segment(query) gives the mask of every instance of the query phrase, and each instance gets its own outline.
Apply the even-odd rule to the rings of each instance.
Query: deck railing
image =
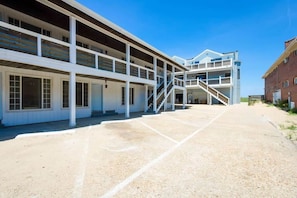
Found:
[[[217,78],[212,78],[206,79],[202,79],[202,81],[209,85],[230,85],[232,84],[232,80],[231,77],[221,77]],[[188,79],[186,82],[186,86],[196,86],[197,84],[197,79]]]
[[[68,62],[70,61],[70,44],[57,39],[42,35],[19,27],[14,26],[4,22],[0,21],[0,48],[16,51],[29,54],[53,59]],[[76,63],[83,66],[90,67],[96,69],[108,71],[116,73],[127,74],[126,65],[127,67],[126,61],[121,60],[114,57],[110,56],[88,49],[82,47],[76,46]],[[151,80],[154,80],[154,70],[141,66],[136,64],[130,63],[130,76],[134,76],[140,78]]]
[[[227,67],[231,67],[232,65],[232,60],[218,60],[220,61],[215,61],[203,63],[193,64],[186,67],[189,68],[191,70],[208,69],[216,68]]]

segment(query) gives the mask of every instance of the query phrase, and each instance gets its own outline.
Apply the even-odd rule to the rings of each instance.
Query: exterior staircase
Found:
[[[197,85],[206,92],[208,93],[219,101],[223,103],[223,104],[227,106],[228,104],[229,106],[229,98],[214,88],[213,88],[209,86],[203,81],[201,79],[197,79]]]
[[[167,87],[165,91],[164,81],[158,85],[157,90],[157,98],[156,96],[157,103],[156,101],[157,106],[155,114],[156,113],[158,113],[171,93],[172,92],[174,87],[173,84],[173,80],[171,80],[167,82]],[[152,111],[153,107],[153,92],[148,98],[148,111]]]

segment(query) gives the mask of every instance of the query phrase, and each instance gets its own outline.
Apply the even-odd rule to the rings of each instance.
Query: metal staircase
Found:
[[[209,86],[203,81],[201,79],[197,79],[197,85],[202,89],[208,93],[219,101],[223,103],[223,104],[227,106],[228,104],[229,106],[229,98],[214,88],[213,88]]]

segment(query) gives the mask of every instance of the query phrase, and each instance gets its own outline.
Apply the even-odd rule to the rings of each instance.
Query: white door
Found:
[[[102,85],[100,84],[92,84],[92,111],[102,111],[103,102],[102,97],[103,99]]]
[[[276,91],[273,93],[273,104],[275,104],[279,103],[279,102],[281,99],[281,90],[280,89]]]

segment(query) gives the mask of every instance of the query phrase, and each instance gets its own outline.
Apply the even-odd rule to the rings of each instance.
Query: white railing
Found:
[[[213,78],[205,79],[201,79],[201,81],[202,81],[208,85],[231,85],[232,83],[232,78],[230,77],[221,77],[221,76],[218,78]],[[188,79],[186,82],[186,86],[194,86],[198,85],[198,79]]]
[[[184,87],[184,80],[182,79],[174,78],[174,85],[177,86]]]
[[[31,54],[36,55],[40,57],[45,57],[59,60],[69,62],[70,60],[70,44],[57,39],[46,36],[0,21],[0,48],[3,48],[11,50],[18,51]],[[126,65],[126,61],[88,49],[82,47],[76,46],[77,64],[96,69],[100,69],[110,71],[110,72],[126,74],[127,75]],[[130,76],[134,76],[140,78],[151,80],[154,80],[154,70],[132,63],[130,63]]]
[[[214,61],[203,63],[194,64],[187,66],[185,66],[191,70],[209,69],[219,68],[230,67],[233,65],[232,60],[232,59],[228,60],[224,60]]]

